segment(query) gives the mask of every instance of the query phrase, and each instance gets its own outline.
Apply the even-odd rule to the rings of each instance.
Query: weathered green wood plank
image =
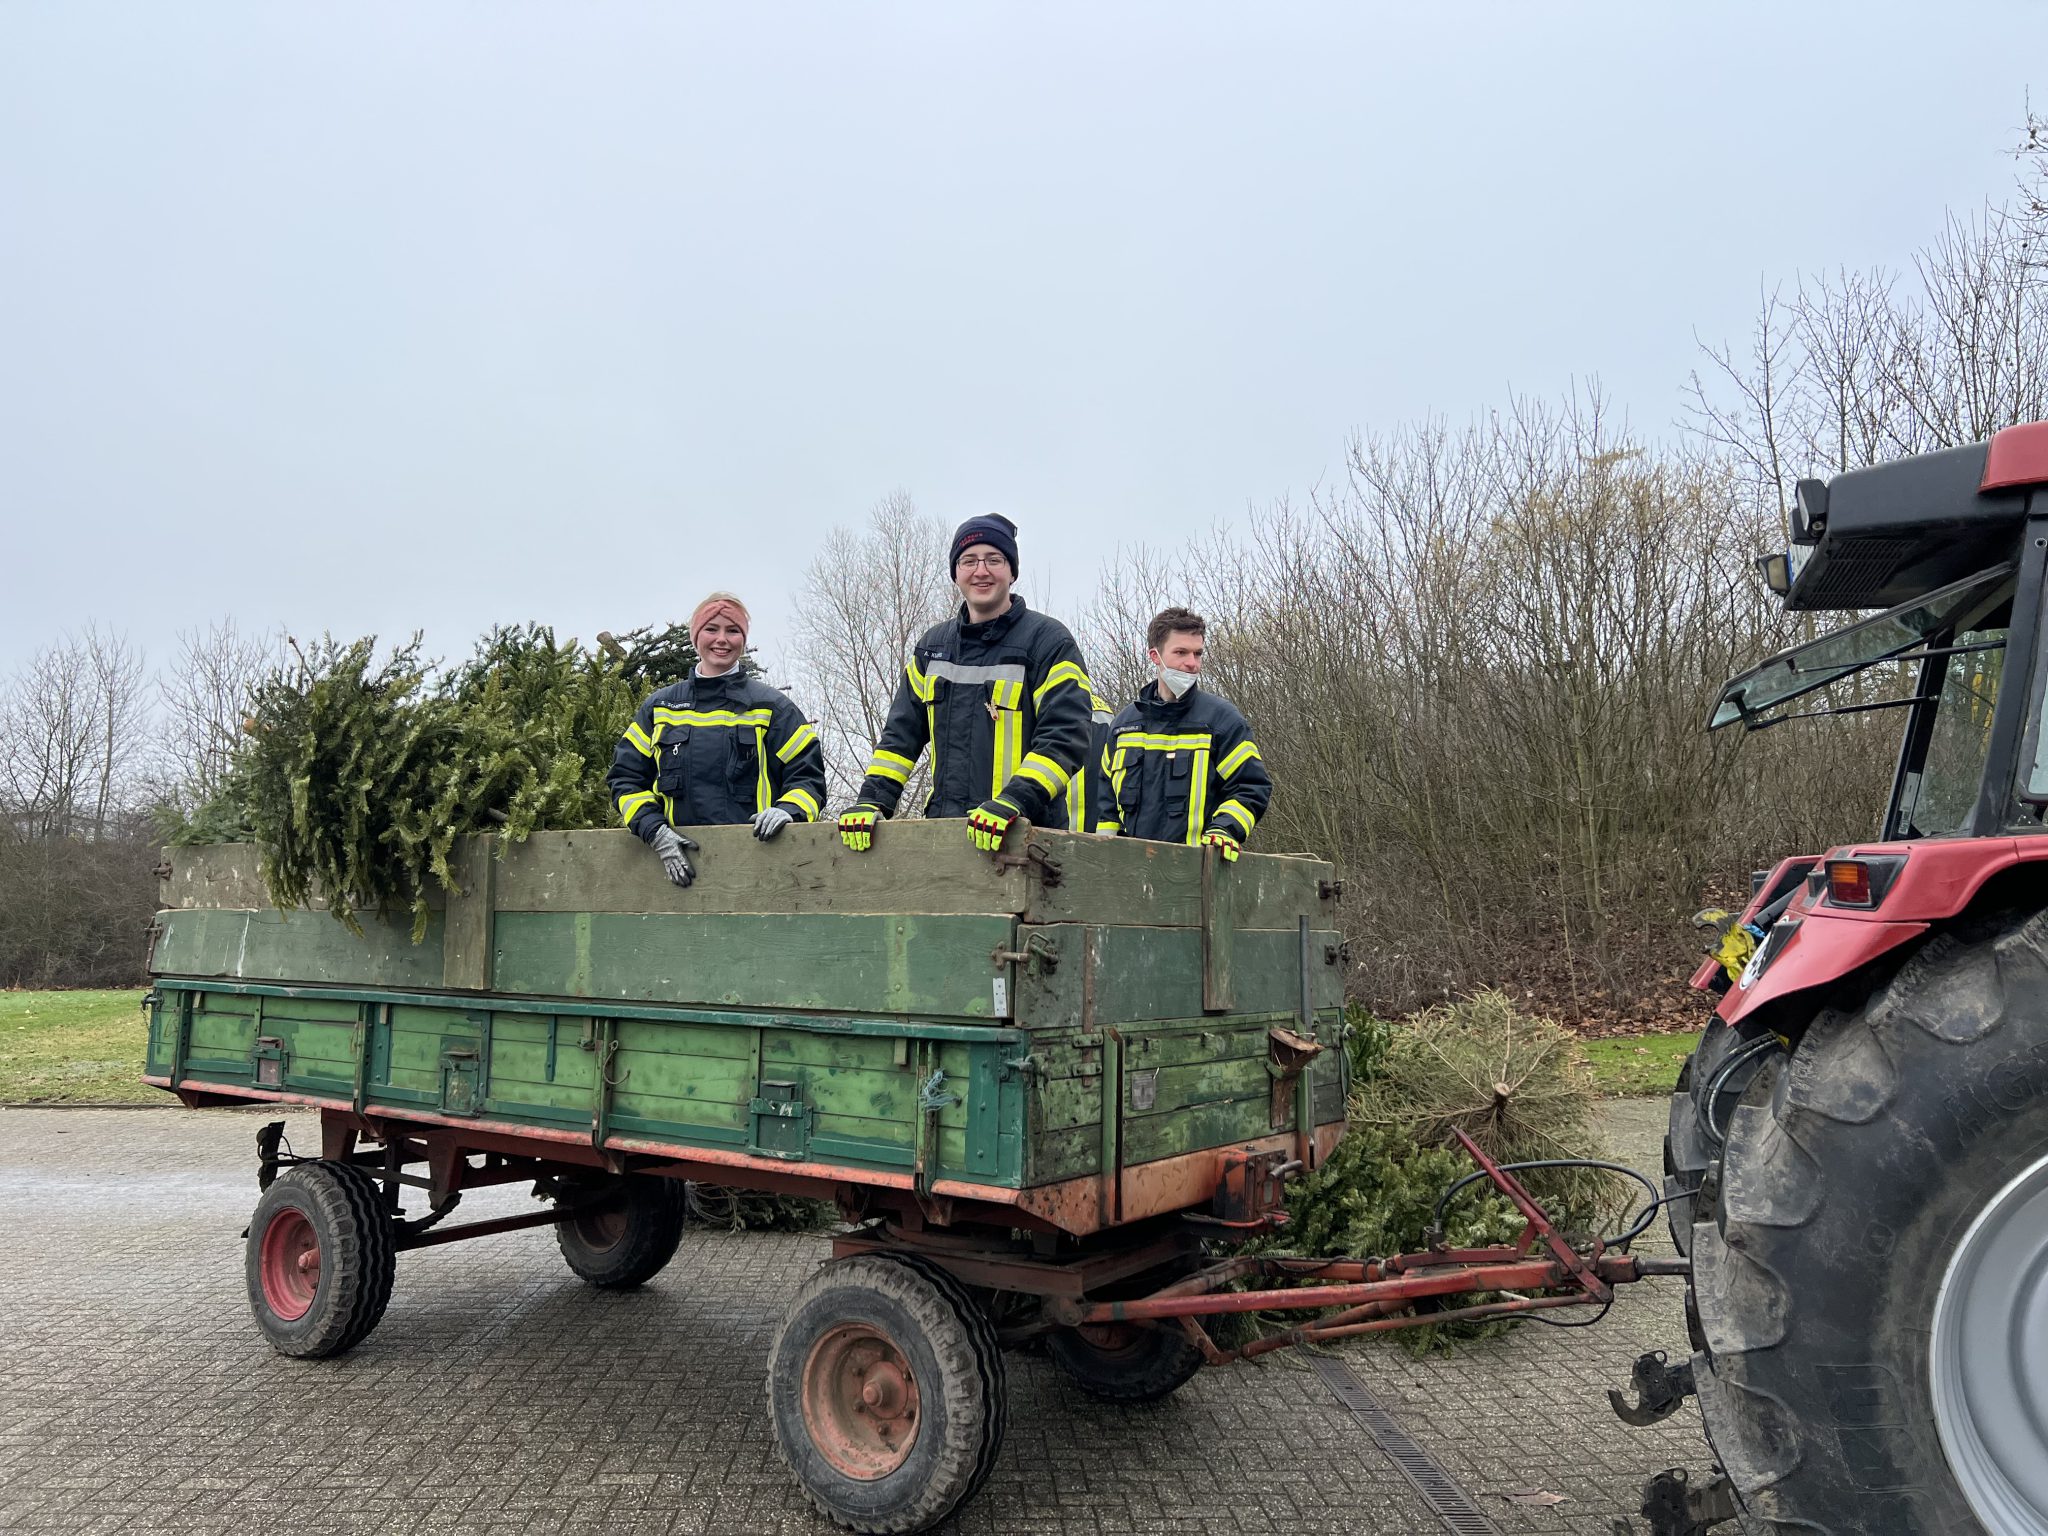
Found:
[[[964,824],[910,821],[881,827],[874,848],[859,855],[846,850],[833,824],[792,825],[770,843],[758,842],[746,826],[690,828],[697,879],[687,890],[667,882],[653,853],[625,829],[542,833],[506,850],[498,875],[497,907],[500,912],[855,914],[1017,914],[1026,904],[1026,876],[1016,866],[1001,870],[968,842]]]
[[[1262,1059],[1239,1059],[1155,1069],[1153,1107],[1142,1112],[1134,1107],[1128,1085],[1134,1068],[1126,1064],[1126,1122],[1145,1115],[1174,1114],[1189,1106],[1237,1099],[1267,1092],[1271,1079]]]
[[[1065,1179],[1101,1173],[1101,1138],[1098,1124],[1039,1134],[1032,1138],[1026,1159],[1026,1182],[1035,1185],[1057,1182]]]
[[[685,891],[668,884],[651,852],[624,828],[540,833],[500,851],[494,838],[470,840],[453,855],[464,891],[495,884],[487,906],[497,912],[888,914],[1011,914],[1036,922],[1111,921],[1157,926],[1200,926],[1202,852],[1182,845],[1034,830],[1031,840],[1060,865],[1061,880],[1047,885],[1035,867],[997,864],[970,846],[962,821],[885,823],[869,853],[847,852],[830,824],[792,826],[770,844],[757,842],[745,826],[692,828],[699,880]],[[1332,867],[1318,860],[1248,853],[1225,871],[1222,881],[1235,927],[1286,929],[1307,913],[1318,928],[1335,926],[1333,904],[1317,892]],[[269,906],[251,844],[165,849],[172,874],[160,885],[166,909],[261,909]],[[458,952],[470,955],[468,919],[458,918]],[[439,930],[433,945],[446,948],[446,930]],[[456,896],[450,910],[474,902]]]
[[[990,955],[1010,946],[1011,919],[985,916],[835,916],[701,914],[507,913],[497,919],[497,986],[504,991],[537,995],[656,1001],[677,1004],[928,1015],[959,1019],[993,1019],[993,983],[998,973]]]
[[[440,987],[442,977],[439,913],[431,914],[426,942],[413,946],[407,925],[364,917],[364,934],[358,937],[326,913],[181,909],[160,914],[164,930],[153,961],[156,973],[168,976],[215,977],[265,981],[341,982],[409,990]]]
[[[1034,837],[1060,865],[1060,879],[1054,886],[1035,881],[1025,919],[1031,923],[1118,922],[1138,925],[1199,927],[1202,922],[1202,849],[1130,838],[1104,838],[1069,833],[1035,832]],[[1334,927],[1334,903],[1320,895],[1320,882],[1333,878],[1333,867],[1324,861],[1248,853],[1220,872],[1216,887],[1234,928],[1291,930],[1305,914],[1317,928]]]
[[[1271,1134],[1269,1097],[1263,1093],[1255,1097],[1230,1102],[1187,1107],[1174,1114],[1159,1114],[1127,1119],[1123,1133],[1124,1163],[1126,1167],[1209,1147],[1222,1146]]]
[[[1085,1077],[1041,1080],[1037,1090],[1038,1126],[1045,1132],[1055,1132],[1085,1125],[1091,1126],[1099,1124],[1101,1112],[1101,1078],[1099,1073]]]
[[[1026,1027],[1064,1027],[1082,1019],[1098,1027],[1163,1020],[1203,1018],[1201,934],[1196,929],[1063,925],[1018,930],[1027,946],[1035,935],[1058,946],[1059,962],[1054,968],[1030,965],[1018,984],[1017,1022]],[[1300,953],[1297,933],[1278,930],[1242,930],[1233,935],[1233,997],[1239,1014],[1294,1014],[1300,999]],[[1325,960],[1325,949],[1336,946],[1336,933],[1311,934],[1311,983],[1317,1009],[1342,1006],[1342,968]]]
[[[1270,1053],[1270,1023],[1264,1020],[1250,1023],[1217,1022],[1200,1029],[1164,1029],[1127,1032],[1125,1043],[1125,1069],[1184,1065],[1242,1058],[1264,1060]],[[1271,1020],[1294,1027],[1294,1015],[1273,1015]]]
[[[493,938],[495,885],[500,861],[494,857],[496,838],[484,836],[460,839],[451,853],[450,864],[459,890],[447,894],[443,930],[443,985],[451,989],[482,991],[492,986]]]

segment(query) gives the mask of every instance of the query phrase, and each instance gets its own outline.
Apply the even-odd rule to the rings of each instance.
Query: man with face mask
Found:
[[[874,749],[856,803],[840,815],[839,830],[846,846],[857,853],[869,849],[880,821],[892,815],[920,753],[930,748],[933,789],[925,811],[930,818],[966,818],[970,840],[984,852],[999,850],[1008,825],[1022,815],[1038,826],[1066,827],[1068,788],[1088,752],[1093,690],[1077,645],[1061,622],[1031,610],[1011,590],[1019,566],[1016,527],[1006,518],[988,514],[962,523],[950,543],[949,569],[964,601],[955,616],[927,631],[916,644]]]
[[[1095,832],[1216,847],[1233,863],[1272,797],[1272,782],[1240,711],[1197,684],[1205,655],[1205,619],[1183,607],[1171,607],[1154,616],[1147,629],[1148,656],[1156,676],[1109,724],[1095,777]]]

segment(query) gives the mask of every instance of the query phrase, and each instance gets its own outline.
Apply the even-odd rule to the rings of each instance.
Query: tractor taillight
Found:
[[[1875,905],[1870,865],[1858,859],[1827,860],[1826,868],[1829,900],[1834,905],[1866,908]]]

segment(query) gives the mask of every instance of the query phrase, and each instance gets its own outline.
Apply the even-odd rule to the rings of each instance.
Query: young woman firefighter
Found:
[[[687,854],[698,845],[679,829],[699,825],[750,823],[759,840],[771,839],[793,820],[816,821],[825,801],[826,772],[817,730],[788,697],[743,667],[750,619],[744,604],[727,592],[711,593],[693,612],[688,626],[699,660],[690,675],[643,700],[617,747],[607,783],[621,820],[655,851],[670,881],[687,888],[696,876]]]

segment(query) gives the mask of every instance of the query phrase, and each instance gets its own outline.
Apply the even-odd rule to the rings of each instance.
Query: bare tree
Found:
[[[163,712],[166,766],[170,781],[165,787],[165,798],[187,814],[214,797],[228,775],[255,687],[280,660],[283,652],[275,637],[263,638],[242,633],[231,618],[197,629],[179,632],[179,651],[156,685]]]
[[[14,834],[22,839],[108,836],[123,812],[131,809],[150,768],[144,658],[123,636],[88,626],[82,633],[36,653],[0,693],[0,805]]]
[[[860,528],[836,527],[803,575],[797,616],[798,668],[806,691],[818,701],[818,722],[835,799],[848,801],[856,791],[917,637],[945,616],[956,598],[945,568],[946,530],[937,519],[919,512],[908,492],[897,491],[873,506]],[[927,767],[922,763],[903,796],[901,814],[915,814],[924,804]]]

